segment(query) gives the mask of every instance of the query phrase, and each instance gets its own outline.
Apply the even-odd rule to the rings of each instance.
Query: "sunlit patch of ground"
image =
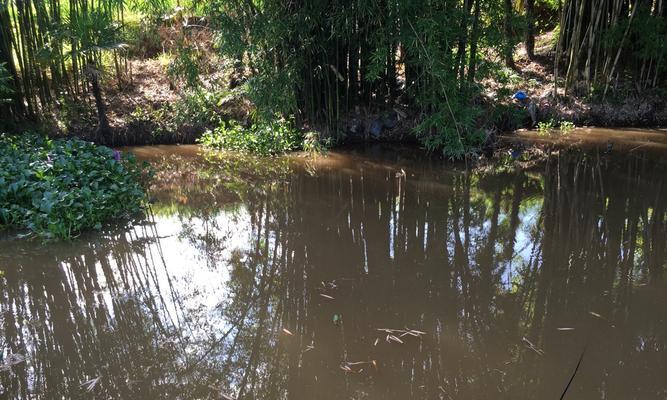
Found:
[[[537,131],[521,130],[504,137],[513,141],[519,140],[543,144],[568,145],[575,145],[583,147],[603,147],[605,151],[622,150],[630,151],[639,150],[655,150],[667,152],[667,129],[642,129],[632,128],[616,129],[604,128],[582,127],[567,133],[555,130],[550,133],[541,133]]]

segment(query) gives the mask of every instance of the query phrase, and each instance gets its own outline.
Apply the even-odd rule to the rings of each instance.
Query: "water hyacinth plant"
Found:
[[[99,229],[104,222],[112,218],[125,218],[141,212],[147,198],[140,182],[142,169],[131,156],[121,156],[120,152],[77,139],[52,139],[32,134],[13,136],[1,134],[0,139],[0,227],[13,227],[47,239],[56,238],[70,238],[83,230],[93,228]]]

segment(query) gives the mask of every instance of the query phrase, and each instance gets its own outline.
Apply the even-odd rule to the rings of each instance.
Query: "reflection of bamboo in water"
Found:
[[[633,374],[626,366],[608,367],[621,358],[643,372],[657,364],[635,345],[638,337],[654,348],[665,347],[665,322],[637,312],[635,307],[655,304],[635,284],[638,279],[656,287],[663,284],[665,229],[664,193],[645,182],[662,182],[646,159],[622,164],[623,171],[587,158],[562,155],[547,164],[545,176],[538,182],[519,172],[486,177],[475,173],[447,175],[437,184],[385,170],[336,171],[313,178],[295,173],[285,187],[255,192],[246,198],[252,237],[249,251],[232,258],[229,284],[230,301],[220,311],[228,323],[209,332],[214,339],[187,345],[192,355],[184,356],[184,342],[165,347],[155,343],[189,329],[182,298],[170,279],[154,226],[139,228],[127,236],[111,237],[109,243],[90,243],[84,255],[46,259],[45,264],[66,263],[69,267],[20,279],[26,272],[7,271],[2,283],[2,308],[13,311],[5,320],[7,339],[18,353],[25,344],[36,349],[31,356],[31,371],[24,367],[16,377],[1,377],[19,394],[33,390],[22,385],[29,373],[46,380],[34,383],[37,388],[77,388],[80,382],[109,370],[103,390],[129,398],[165,392],[181,381],[185,386],[174,393],[207,393],[212,383],[246,398],[307,398],[330,399],[353,396],[363,391],[369,398],[446,398],[552,396],[563,391],[559,376],[567,378],[580,347],[564,348],[555,328],[573,322],[579,331],[606,332],[612,322],[624,330],[592,346],[583,363],[596,363],[606,375],[581,371],[586,387],[572,386],[573,395],[591,396],[614,386],[617,376]],[[373,346],[377,327],[409,327],[429,333],[420,341]],[[341,372],[340,362],[377,360],[380,368],[358,374]],[[44,327],[23,324],[13,316],[32,315],[50,323]],[[133,388],[121,379],[125,373],[144,378]],[[99,291],[106,280],[112,301],[106,303]],[[646,386],[652,394],[661,388],[657,379]],[[513,273],[511,285],[504,283],[508,269]],[[534,348],[522,347],[524,335]],[[147,373],[146,364],[162,363]],[[292,335],[274,335],[287,327]],[[605,318],[590,317],[587,311],[595,311]],[[532,198],[543,190],[543,201]],[[336,279],[336,289],[325,286]]]
[[[562,391],[558,379],[542,382],[539,378],[562,372],[545,370],[533,350],[520,351],[512,371],[494,372],[483,367],[495,365],[507,371],[504,361],[509,357],[503,347],[513,342],[520,347],[523,334],[550,355],[558,353],[553,332],[565,316],[599,306],[610,307],[611,297],[599,303],[600,292],[614,290],[612,276],[617,276],[621,264],[630,269],[630,257],[624,249],[623,264],[615,263],[618,243],[635,242],[632,206],[621,199],[633,196],[646,177],[640,173],[621,191],[614,182],[602,182],[599,178],[618,179],[586,159],[563,156],[547,166],[544,202],[525,203],[532,190],[520,174],[508,177],[510,185],[501,181],[480,197],[478,176],[453,176],[452,192],[433,195],[428,185],[387,185],[393,174],[384,179],[369,172],[351,178],[343,173],[320,176],[317,181],[298,176],[291,179],[289,198],[268,196],[273,208],[265,211],[274,221],[286,220],[290,237],[280,242],[281,252],[293,255],[280,265],[280,284],[275,286],[276,310],[282,310],[283,324],[296,334],[287,350],[287,369],[275,368],[279,352],[268,336],[264,356],[260,356],[259,333],[252,336],[246,371],[266,371],[265,375],[250,373],[246,384],[252,388],[281,386],[296,398],[330,398],[350,395],[360,388],[354,377],[341,377],[337,364],[343,359],[382,358],[382,373],[373,378],[377,385],[363,387],[370,397],[415,397],[421,385],[428,387],[426,398],[439,395],[438,384],[452,396],[472,397],[486,392],[489,396],[537,390],[545,395]],[[418,350],[407,354],[390,350],[379,352],[368,343],[367,331],[389,324],[416,324],[431,333]],[[501,276],[514,261],[521,207],[533,207],[535,218],[530,221],[528,257],[517,265],[518,286],[510,287],[513,293],[503,292]],[[335,294],[335,302],[322,304],[316,288],[320,282],[337,278],[345,293]],[[343,328],[332,328],[331,314],[343,310]],[[344,209],[344,214],[319,225],[313,217],[333,215]],[[593,266],[605,263],[604,278],[592,284],[598,272]],[[664,220],[664,209],[653,203],[658,213],[650,222]],[[589,386],[597,390],[606,384],[602,376]],[[570,354],[565,351],[558,365],[567,365]],[[268,303],[264,300],[257,311],[263,316]],[[304,347],[313,339],[315,348],[304,353]],[[646,210],[649,203],[635,204],[638,210]],[[447,204],[446,209],[432,201],[436,198]],[[318,385],[307,384],[317,373]],[[294,198],[323,200],[305,203]],[[326,390],[330,387],[339,388],[335,395]],[[581,304],[570,303],[570,299],[580,299]],[[396,381],[409,383],[397,388]],[[626,248],[636,252],[636,244]]]
[[[5,315],[31,319],[27,321],[5,321],[5,339],[15,353],[27,352],[29,364],[15,367],[19,375],[8,386],[3,375],[3,382],[13,396],[26,397],[29,392],[49,396],[56,393],[73,397],[83,390],[80,383],[101,374],[103,379],[96,390],[127,396],[150,389],[146,382],[136,382],[133,389],[124,377],[138,378],[147,377],[144,363],[153,358],[155,340],[164,340],[185,327],[169,323],[169,309],[161,297],[148,301],[156,291],[161,291],[157,276],[157,265],[148,255],[155,243],[144,229],[141,236],[138,231],[128,234],[111,234],[103,241],[86,243],[73,249],[84,252],[80,255],[66,255],[70,251],[62,245],[55,255],[34,253],[28,260],[17,259],[14,273],[3,278],[3,294],[2,306]],[[111,302],[104,300],[102,282],[106,282]],[[44,265],[44,269],[32,267],[36,263]],[[138,295],[132,298],[123,298],[124,294]],[[36,378],[29,384],[28,375]],[[108,259],[114,259],[113,266]]]
[[[531,336],[548,352],[551,347],[560,347],[563,340],[556,335],[556,327],[568,320],[577,319],[591,310],[622,321],[628,303],[632,302],[628,271],[633,268],[630,264],[635,259],[637,238],[632,232],[639,222],[637,210],[659,209],[660,192],[655,197],[642,194],[648,189],[644,182],[650,182],[653,172],[649,170],[631,172],[626,175],[617,174],[618,169],[612,169],[615,173],[608,173],[611,167],[579,157],[573,158],[561,157],[555,162],[549,164],[548,168],[556,167],[556,172],[547,174],[544,212],[545,246],[540,277],[531,327]],[[575,346],[565,351],[554,351],[565,365],[578,357],[579,348]],[[561,390],[557,385],[550,388],[545,381],[544,395]],[[633,171],[637,161],[629,160],[625,164]],[[665,268],[658,264],[643,266],[652,270]],[[563,371],[544,372],[545,376],[562,375]],[[632,359],[628,352],[623,355],[617,354],[618,359]],[[665,215],[664,211],[658,211],[657,218],[664,221]],[[588,395],[593,396],[596,388],[590,385]],[[613,293],[625,293],[623,297],[614,297]],[[604,174],[600,173],[603,167],[609,170]],[[577,299],[577,303],[571,303],[569,299]],[[605,354],[613,354],[608,349]]]

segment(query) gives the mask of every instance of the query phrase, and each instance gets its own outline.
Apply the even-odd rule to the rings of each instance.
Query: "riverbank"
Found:
[[[103,77],[104,99],[110,130],[106,135],[99,135],[93,93],[83,94],[78,102],[64,101],[59,103],[38,123],[22,122],[9,127],[11,131],[31,130],[43,132],[52,137],[75,137],[109,146],[153,145],[158,144],[194,144],[206,133],[229,123],[252,130],[254,116],[257,110],[242,86],[235,83],[240,78],[227,68],[216,69],[193,90],[177,85],[175,79],[168,74],[168,64],[162,55],[147,57],[136,55],[128,61],[131,74],[120,81],[112,75]],[[641,89],[624,87],[623,81],[614,85],[607,96],[593,96],[574,90],[566,94],[561,88],[554,97],[552,33],[546,33],[539,38],[535,57],[529,61],[522,46],[517,46],[514,68],[499,67],[497,72],[481,82],[482,89],[472,101],[471,112],[477,113],[467,128],[482,132],[487,138],[477,151],[486,152],[496,133],[536,128],[538,123],[554,126],[564,123],[579,127],[590,126],[609,128],[657,128],[667,126],[667,104],[664,88]],[[299,124],[303,131],[314,131],[322,141],[329,139],[326,146],[383,142],[409,144],[418,143],[417,128],[429,117],[410,104],[402,104],[399,97],[394,103],[372,102],[340,117],[334,130],[328,125]],[[517,91],[524,91],[535,106],[537,120],[533,122],[525,107],[510,97]],[[211,49],[206,49],[205,56],[209,63],[225,63]]]

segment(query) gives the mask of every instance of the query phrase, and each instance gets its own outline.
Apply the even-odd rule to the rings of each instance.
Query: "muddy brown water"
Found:
[[[1,327],[0,399],[141,399],[559,399],[569,383],[565,399],[667,399],[667,198],[665,153],[605,151],[605,146],[558,153],[543,164],[518,172],[510,162],[492,170],[472,171],[428,157],[416,150],[378,147],[334,152],[319,158],[295,156],[265,159],[204,154],[194,146],[158,146],[131,149],[155,168],[152,209],[146,219],[85,234],[71,242],[45,244],[8,237],[0,240],[0,287]]]

